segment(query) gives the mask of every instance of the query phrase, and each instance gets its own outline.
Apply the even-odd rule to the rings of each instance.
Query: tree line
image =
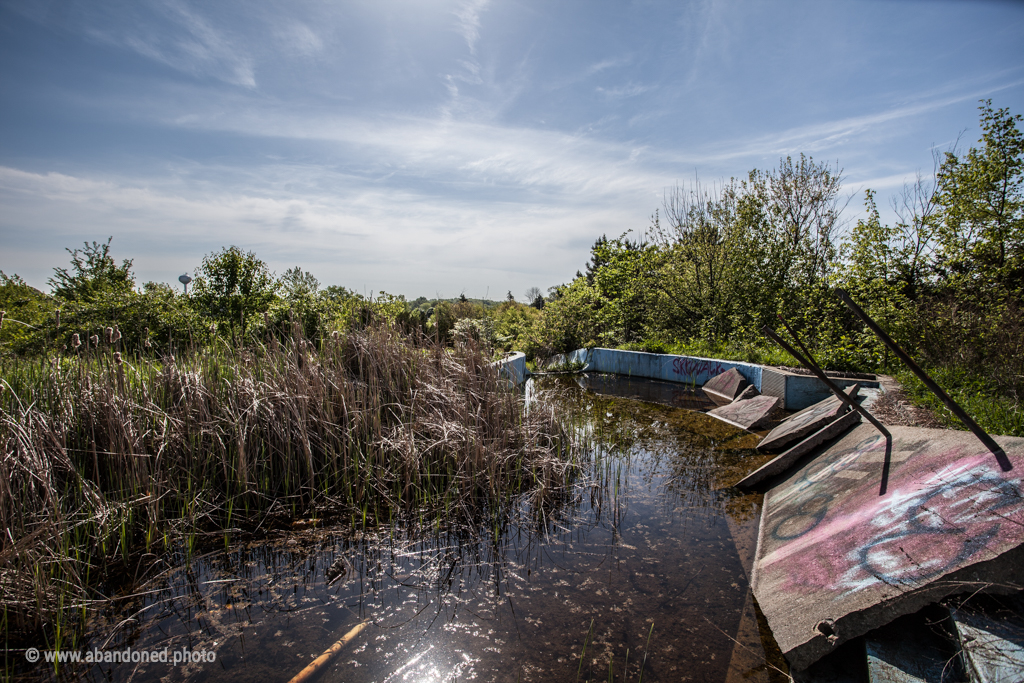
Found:
[[[1021,300],[1024,283],[1024,147],[1019,116],[986,100],[980,107],[982,136],[976,145],[934,155],[932,174],[919,177],[892,200],[894,223],[883,222],[873,190],[864,192],[865,214],[851,225],[844,223],[843,169],[803,155],[783,158],[777,166],[717,185],[695,183],[670,189],[645,230],[596,239],[585,267],[572,281],[551,288],[547,296],[531,287],[528,306],[511,297],[498,305],[468,300],[406,302],[401,296],[366,297],[337,286],[322,288],[316,278],[296,266],[276,278],[255,255],[232,246],[205,257],[188,297],[161,283],[136,284],[129,259],[118,264],[110,254],[110,240],[71,250],[71,267],[55,269],[49,295],[33,289],[16,276],[0,275],[0,304],[9,321],[0,325],[0,353],[8,356],[67,350],[75,332],[81,345],[115,328],[125,345],[165,352],[174,345],[228,338],[240,342],[299,327],[311,340],[382,319],[450,344],[469,336],[498,350],[523,350],[533,359],[590,346],[684,352],[760,361],[779,358],[759,330],[784,318],[827,368],[864,371],[899,370],[883,345],[840,303],[835,290],[843,288],[920,362],[1017,403],[1024,383]]]

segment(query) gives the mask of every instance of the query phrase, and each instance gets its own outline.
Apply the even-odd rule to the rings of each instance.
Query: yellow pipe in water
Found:
[[[354,627],[322,654],[309,664],[302,671],[292,678],[288,683],[304,683],[312,678],[316,674],[353,639],[365,628],[367,622],[361,622]]]

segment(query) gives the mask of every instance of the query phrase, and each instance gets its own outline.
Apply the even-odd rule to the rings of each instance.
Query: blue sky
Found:
[[[918,171],[931,172],[931,149],[976,142],[979,98],[1024,114],[1024,3],[963,1],[645,2],[517,0],[236,1],[136,0],[0,0],[0,268],[44,289],[54,266],[67,266],[66,248],[113,236],[113,256],[133,259],[138,279],[171,282],[200,265],[203,255],[233,244],[254,252],[278,272],[298,264],[326,283],[368,292],[497,298],[567,281],[584,265],[595,237],[643,230],[669,186],[698,178],[707,183],[778,165],[780,156],[804,153],[844,168],[851,221],[861,213],[863,189],[877,189],[882,204]]]

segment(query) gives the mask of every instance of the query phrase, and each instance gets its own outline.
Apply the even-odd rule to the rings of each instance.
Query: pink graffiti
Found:
[[[990,453],[971,454],[962,446],[930,453],[926,444],[894,444],[894,452],[902,445],[908,461],[894,473],[890,496],[877,496],[878,442],[868,438],[849,451],[838,453],[810,471],[781,496],[764,530],[773,534],[773,548],[761,559],[760,567],[779,578],[778,589],[801,595],[830,591],[842,597],[879,584],[912,588],[982,558],[996,554],[1024,539],[1024,499],[1021,495],[1021,480],[1007,478],[993,468]],[[826,485],[832,475],[844,478],[843,485]],[[868,476],[848,478],[849,473],[863,472]],[[863,484],[848,489],[858,478]]]

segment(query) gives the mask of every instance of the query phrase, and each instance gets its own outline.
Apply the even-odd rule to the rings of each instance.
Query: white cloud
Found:
[[[114,177],[96,178],[54,173],[38,174],[0,166],[0,237],[6,246],[0,269],[21,274],[34,285],[42,287],[51,268],[67,261],[62,248],[113,235],[116,257],[134,257],[138,279],[173,282],[177,275],[198,265],[204,254],[232,244],[254,251],[277,271],[299,264],[327,283],[399,293],[454,296],[464,289],[474,296],[555,284],[570,278],[586,257],[586,247],[599,233],[619,234],[627,226],[637,226],[654,197],[638,196],[633,202],[607,201],[548,203],[544,201],[502,202],[469,198],[463,200],[357,182],[323,167],[270,166],[246,170],[248,177],[236,188],[210,188],[204,181],[179,173],[148,180]],[[278,178],[294,178],[297,189],[281,191]],[[219,175],[230,175],[231,169],[220,169]]]
[[[305,57],[311,57],[323,52],[324,44],[320,36],[306,24],[298,21],[294,21],[278,31],[278,36],[288,49]]]
[[[481,22],[479,17],[491,0],[464,0],[454,12],[458,22],[458,30],[466,42],[471,54],[476,55],[476,47],[479,40]]]

